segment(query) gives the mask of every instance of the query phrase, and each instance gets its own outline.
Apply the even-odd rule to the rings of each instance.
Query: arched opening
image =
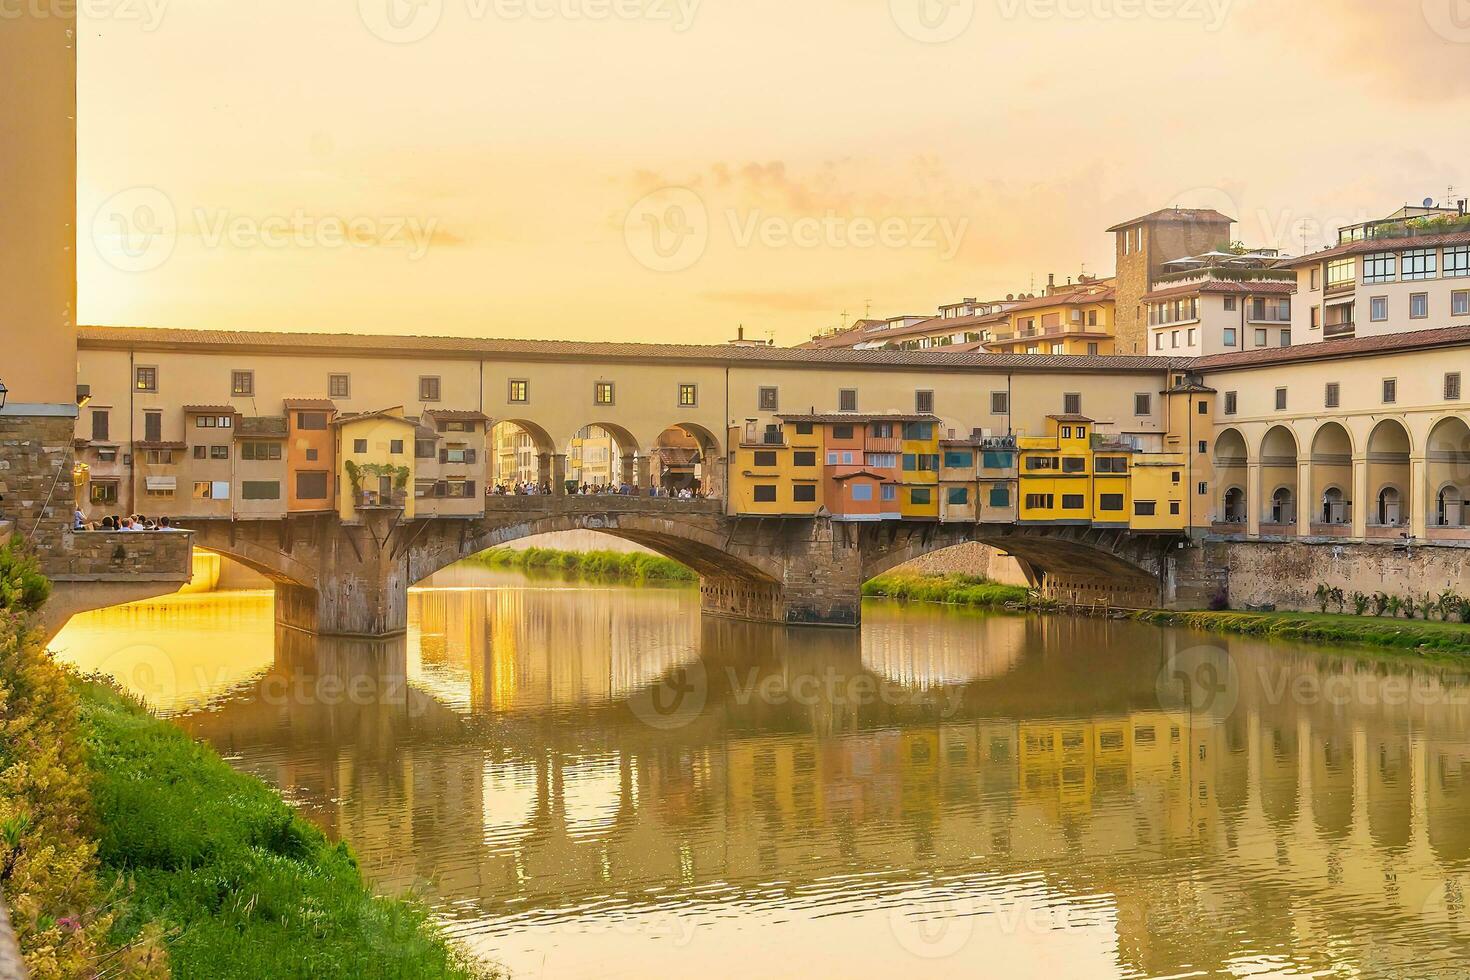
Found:
[[[1326,422],[1318,428],[1313,437],[1310,459],[1311,493],[1320,505],[1314,519],[1317,523],[1336,527],[1351,524],[1349,503],[1340,488],[1352,486],[1352,464],[1353,448],[1350,434],[1345,427],[1336,422]]]
[[[1321,502],[1320,520],[1325,524],[1332,525],[1342,525],[1350,523],[1351,517],[1347,500],[1341,488],[1336,486],[1329,486],[1323,492]]]
[[[1395,419],[1384,419],[1372,430],[1367,446],[1369,491],[1376,506],[1369,516],[1371,525],[1378,528],[1396,528],[1410,524],[1409,516],[1416,505],[1411,492],[1403,492],[1400,488],[1410,488],[1410,464],[1411,440],[1405,427]]]
[[[565,478],[567,491],[580,494],[597,493],[629,493],[650,487],[652,478],[651,459],[640,455],[639,444],[628,430],[611,423],[590,423],[577,430],[566,445],[566,461]]]
[[[1298,468],[1297,463],[1298,447],[1295,435],[1288,427],[1278,425],[1273,427],[1266,433],[1261,446],[1261,476],[1263,485],[1276,487],[1261,518],[1265,522],[1283,529],[1295,523],[1293,511],[1277,512],[1278,496],[1288,501],[1294,501],[1297,493]]]
[[[722,491],[719,443],[715,436],[702,426],[691,424],[677,424],[664,429],[652,443],[652,482],[661,495],[693,498],[718,496]]]
[[[1295,523],[1296,519],[1294,496],[1292,490],[1287,487],[1279,487],[1272,493],[1271,512],[1271,522],[1278,524],[1290,524]]]
[[[1221,431],[1215,440],[1214,461],[1217,485],[1228,488],[1222,496],[1216,518],[1220,523],[1233,524],[1246,524],[1249,501],[1243,489],[1246,482],[1248,454],[1246,443],[1240,431],[1231,427]]]
[[[490,454],[490,483],[495,493],[515,492],[530,487],[539,487],[550,479],[554,442],[546,431],[535,424],[526,420],[509,419],[498,422],[491,429],[488,443]]]
[[[1466,527],[1465,499],[1470,495],[1470,427],[1465,420],[1456,415],[1438,421],[1430,430],[1426,448],[1426,460],[1428,485],[1437,488],[1429,518],[1431,527],[1442,529],[1462,529]]]
[[[1224,496],[1224,510],[1223,519],[1225,523],[1234,524],[1243,524],[1247,521],[1246,506],[1246,496],[1242,487],[1234,486],[1227,489]]]

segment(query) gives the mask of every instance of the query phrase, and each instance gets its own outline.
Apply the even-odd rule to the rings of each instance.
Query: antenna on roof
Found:
[[[871,319],[871,309],[872,299],[865,300],[865,310],[864,319]]]

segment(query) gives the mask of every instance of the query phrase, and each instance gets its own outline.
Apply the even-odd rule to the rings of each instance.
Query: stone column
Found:
[[[632,453],[623,453],[621,456],[621,482],[636,485],[637,483],[637,457]]]
[[[1253,538],[1259,536],[1264,503],[1262,489],[1262,474],[1261,465],[1258,460],[1250,460],[1247,465],[1247,535]]]
[[[388,515],[374,515],[362,526],[337,525],[329,530],[321,544],[315,586],[278,584],[276,591],[276,619],[279,624],[327,635],[367,637],[389,636],[405,631],[407,623],[407,597],[410,577],[406,556],[393,557]]]
[[[720,456],[705,454],[702,467],[704,493],[715,498],[722,498],[724,493],[726,461]]]
[[[1429,468],[1426,458],[1412,458],[1411,463],[1411,477],[1407,505],[1410,510],[1410,532],[1412,537],[1422,539],[1427,536],[1427,522],[1428,508],[1432,495],[1429,483]]]
[[[1352,535],[1356,538],[1362,539],[1367,537],[1367,519],[1371,508],[1368,485],[1369,471],[1367,456],[1353,458],[1353,473],[1351,511]]]
[[[538,483],[550,480],[553,471],[552,466],[553,454],[548,452],[542,452],[538,451],[537,457],[538,463],[538,469],[536,479]]]
[[[652,458],[647,454],[636,457],[637,486],[644,491],[652,487]]]
[[[1300,538],[1310,535],[1314,509],[1313,473],[1310,461],[1299,461],[1297,487],[1297,533]]]
[[[551,478],[553,495],[562,496],[566,495],[567,465],[567,455],[559,453],[551,456]]]

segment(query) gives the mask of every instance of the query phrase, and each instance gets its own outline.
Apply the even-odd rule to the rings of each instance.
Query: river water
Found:
[[[519,977],[981,976],[985,977],[1470,977],[1470,669],[1093,620],[995,615],[869,602],[862,632],[778,628],[701,619],[694,590],[584,586],[456,567],[412,593],[409,635],[380,643],[320,639],[274,627],[268,592],[182,596],[78,617],[53,644],[67,661],[112,673],[240,768],[271,782],[330,835],[350,841],[377,890],[422,894],[457,938]]]

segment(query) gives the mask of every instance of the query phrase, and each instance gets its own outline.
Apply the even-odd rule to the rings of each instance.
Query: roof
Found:
[[[431,409],[424,412],[425,416],[435,421],[456,422],[486,422],[490,421],[489,417],[482,412],[471,410],[445,410]]]
[[[1470,344],[1470,325],[1348,339],[1325,341],[1283,348],[1263,348],[1247,351],[1212,355],[1193,359],[1189,366],[1194,371],[1223,370],[1291,363],[1333,358],[1429,349]]]
[[[920,422],[939,423],[939,417],[931,414],[901,413],[855,413],[782,414],[775,416],[786,422],[809,422],[821,424],[835,424],[876,422]]]
[[[1295,294],[1297,288],[1295,282],[1280,280],[1259,280],[1241,281],[1212,279],[1189,284],[1158,289],[1145,294],[1142,298],[1146,300],[1156,300],[1205,293],[1218,294],[1291,296]]]
[[[1350,242],[1291,259],[1283,260],[1277,266],[1295,268],[1340,257],[1360,254],[1465,244],[1470,244],[1470,229],[1435,235],[1425,235],[1396,238],[1376,238]]]
[[[188,448],[188,444],[183,441],[150,441],[145,440],[138,441],[133,444],[135,450],[180,450]]]
[[[460,337],[264,332],[92,326],[79,328],[79,347],[86,349],[223,351],[297,356],[314,353],[347,356],[398,357],[420,355],[446,359],[502,358],[507,360],[569,362],[655,361],[720,365],[801,366],[821,365],[853,369],[918,368],[933,370],[985,369],[1048,372],[1104,371],[1152,373],[1167,369],[1161,357],[1146,355],[1102,355],[1098,356],[995,354],[972,352],[786,348],[782,347],[494,339]],[[287,399],[287,408],[336,408],[328,399],[316,399],[311,406],[298,404]]]
[[[842,481],[858,477],[865,477],[880,480],[888,479],[890,475],[863,467],[832,475],[831,479],[835,481]]]
[[[1088,423],[1096,421],[1090,417],[1079,414],[1059,414],[1055,415],[1048,415],[1046,418],[1060,422],[1075,423]]]
[[[328,399],[304,397],[306,398],[286,398],[283,402],[286,409],[318,410],[323,411],[336,411],[335,403]]]
[[[689,466],[701,460],[700,450],[684,447],[656,447],[655,452],[665,466]]]
[[[1162,222],[1175,223],[1208,222],[1212,223],[1219,222],[1234,223],[1235,219],[1229,217],[1214,209],[1191,209],[1174,207],[1162,209],[1115,225],[1105,230],[1110,234],[1143,223],[1158,223]]]
[[[186,413],[209,414],[215,415],[228,414],[236,414],[238,410],[230,405],[185,405],[182,410]]]
[[[267,416],[265,417],[242,417],[236,426],[236,437],[259,438],[285,438],[287,434],[287,419],[283,416]]]
[[[413,428],[418,428],[418,420],[404,416],[402,406],[397,406],[389,408],[364,412],[338,415],[331,423],[334,427],[376,418],[380,418],[387,421],[400,423]]]

